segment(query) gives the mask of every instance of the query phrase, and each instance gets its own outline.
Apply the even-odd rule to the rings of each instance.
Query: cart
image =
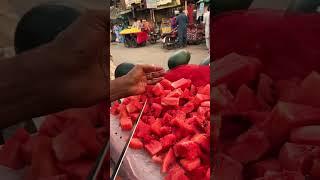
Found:
[[[121,31],[120,34],[124,36],[124,43],[125,47],[131,48],[132,47],[136,48],[137,47],[145,46],[148,39],[148,33],[145,31],[141,31],[141,30],[137,28],[133,28],[129,27],[128,28]]]

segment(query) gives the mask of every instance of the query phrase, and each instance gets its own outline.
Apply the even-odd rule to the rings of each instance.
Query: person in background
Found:
[[[120,42],[120,33],[119,35],[120,31],[120,28],[118,24],[116,23],[115,25],[114,23],[113,30],[116,36],[116,42]]]
[[[176,19],[177,26],[178,30],[178,39],[179,47],[185,47],[187,44],[187,30],[188,18],[183,11],[183,8],[180,8],[179,10],[179,14]]]
[[[171,28],[174,29],[176,28],[176,14],[170,18]]]
[[[140,29],[140,21],[136,18],[133,19],[134,21],[132,25],[132,28],[136,28]]]
[[[193,24],[193,21],[194,17],[193,19],[194,11],[193,13],[194,9],[194,5],[193,4],[189,2],[187,8],[188,23],[191,24]]]
[[[205,36],[207,49],[210,51],[210,8],[209,5],[206,9],[208,10],[204,13],[203,20],[203,22],[205,26]]]

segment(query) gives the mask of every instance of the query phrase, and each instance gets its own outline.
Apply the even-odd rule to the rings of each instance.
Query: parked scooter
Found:
[[[177,28],[174,29],[170,32],[172,33],[169,33],[163,34],[161,38],[162,38],[162,48],[164,48],[170,50],[178,47],[178,33]]]

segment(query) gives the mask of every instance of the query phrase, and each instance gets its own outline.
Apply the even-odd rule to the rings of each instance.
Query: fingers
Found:
[[[149,85],[153,85],[161,81],[162,79],[163,81],[163,77],[157,77],[159,78],[154,78],[147,81],[148,86]]]
[[[164,70],[162,70],[158,71],[149,73],[146,74],[147,79],[150,80],[154,78],[162,77],[165,73]]]
[[[139,65],[143,70],[145,73],[149,73],[159,71],[163,71],[161,70],[165,71],[164,70],[162,67],[153,65],[149,65],[143,64],[144,65]]]

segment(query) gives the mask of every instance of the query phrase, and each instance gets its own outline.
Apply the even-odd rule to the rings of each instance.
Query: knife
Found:
[[[111,177],[111,180],[115,180],[116,177],[120,168],[124,158],[127,151],[132,138],[133,138],[134,133],[143,113],[146,105],[147,103],[147,99],[144,103],[143,107],[137,119],[136,124],[135,124],[131,133],[128,140],[127,141],[121,153],[120,158],[119,158],[117,163],[115,167],[115,169]]]

